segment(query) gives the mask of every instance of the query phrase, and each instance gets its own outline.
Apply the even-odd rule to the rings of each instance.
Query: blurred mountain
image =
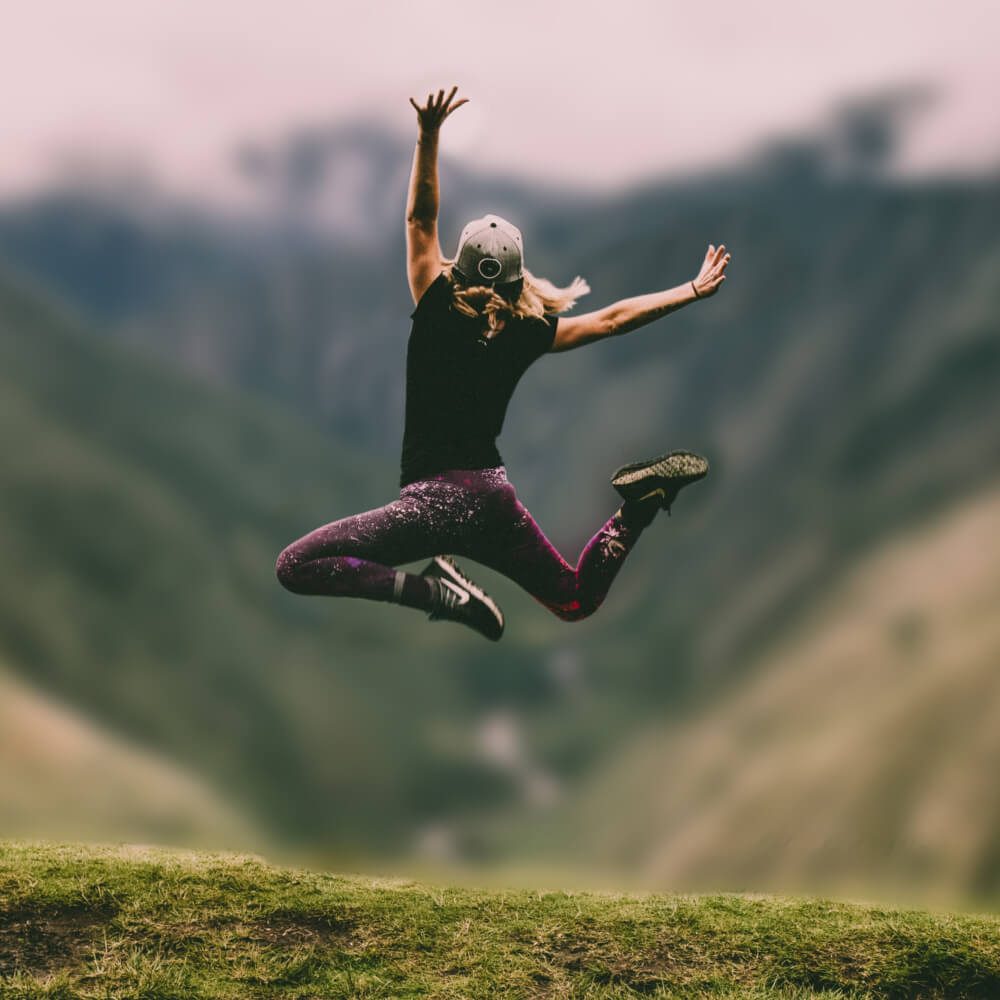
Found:
[[[303,129],[271,144],[246,144],[235,159],[248,195],[241,213],[174,199],[143,178],[83,175],[33,198],[0,206],[0,257],[9,269],[54,291],[77,308],[95,330],[151,346],[195,373],[287,402],[321,424],[371,446],[390,450],[398,445],[402,407],[401,381],[410,302],[405,276],[402,215],[413,149],[397,136],[362,124],[326,129]],[[550,203],[566,209],[581,200],[503,179],[478,176],[446,162],[441,173],[449,195],[441,217],[442,244],[454,246],[465,217],[495,207],[518,217],[545,218]]]
[[[322,522],[374,505],[395,479],[395,472],[316,433],[309,425],[273,406],[173,372],[164,364],[87,333],[67,313],[0,275],[0,440],[4,456],[0,495],[0,639],[6,660],[42,693],[51,693],[138,747],[168,755],[270,835],[322,843],[331,850],[372,850],[408,840],[423,821],[460,805],[503,801],[511,785],[488,764],[440,735],[479,711],[492,691],[538,690],[516,625],[506,650],[487,649],[475,633],[364,602],[309,600],[284,592],[273,575],[280,548]],[[506,655],[523,664],[500,670]]]
[[[725,242],[734,258],[722,293],[626,338],[542,360],[522,381],[500,444],[513,476],[542,522],[559,526],[554,540],[572,556],[615,502],[603,478],[624,461],[678,446],[703,450],[714,461],[713,486],[700,488],[697,523],[671,535],[671,557],[699,578],[635,588],[641,620],[662,616],[674,650],[694,642],[686,625],[708,610],[714,620],[745,600],[747,573],[775,572],[771,604],[787,592],[806,595],[808,580],[852,549],[982,476],[995,439],[975,407],[991,395],[997,355],[995,232],[999,184],[934,181],[899,186],[879,175],[899,141],[900,122],[924,96],[918,89],[850,103],[814,134],[774,138],[740,164],[600,198],[539,190],[442,164],[442,235],[446,250],[467,216],[491,208],[523,222],[530,268],[561,283],[582,272],[595,289],[581,309],[684,281],[696,272],[708,242]],[[409,310],[400,223],[411,154],[409,145],[370,126],[297,131],[275,143],[241,150],[239,165],[260,191],[257,211],[229,217],[202,206],[180,205],[147,191],[66,189],[0,211],[0,254],[13,268],[68,300],[100,329],[141,343],[222,384],[270,397],[387,464],[397,462],[402,419],[404,348]],[[747,626],[697,639],[702,663],[718,670],[759,614],[736,610]],[[918,454],[923,447],[946,448],[933,475]],[[902,482],[903,449],[913,456]]]
[[[447,252],[466,218],[492,209],[517,221],[525,233],[528,267],[561,284],[582,273],[595,289],[582,311],[694,277],[709,243],[724,243],[734,256],[720,294],[629,336],[539,361],[520,383],[500,444],[520,496],[570,561],[617,503],[605,477],[621,463],[682,446],[708,454],[713,473],[648,530],[598,616],[572,627],[556,621],[495,573],[475,571],[508,613],[509,631],[498,650],[363,601],[333,607],[279,593],[270,567],[279,548],[316,525],[395,496],[408,312],[401,224],[411,147],[367,128],[304,132],[240,154],[240,167],[259,195],[244,214],[175,202],[155,191],[73,185],[0,209],[0,261],[19,277],[0,288],[8,462],[4,544],[18,570],[0,597],[0,637],[12,661],[85,708],[204,769],[281,828],[312,836],[397,839],[421,830],[458,851],[490,848],[471,834],[476,816],[521,802],[552,809],[642,723],[668,725],[703,710],[734,681],[759,669],[765,649],[804,617],[856,561],[997,478],[1000,443],[999,180],[894,182],[887,177],[898,106],[854,106],[826,131],[771,140],[739,164],[600,196],[539,190],[442,164],[442,241]],[[81,317],[72,333],[44,302],[54,299]]]
[[[5,837],[61,837],[94,841],[128,840],[141,842],[230,844],[234,847],[262,842],[261,834],[195,778],[166,761],[127,743],[98,727],[78,713],[34,692],[3,669],[0,673],[0,809]]]
[[[650,727],[587,781],[585,791],[564,810],[540,823],[537,814],[521,830],[517,852],[562,859],[566,840],[573,840],[578,862],[629,870],[645,885],[687,889],[798,890],[821,886],[834,892],[908,891],[995,901],[1000,895],[1000,857],[997,852],[1000,794],[995,778],[1000,762],[1000,616],[1000,488],[992,487],[865,556],[740,682],[677,725]]]

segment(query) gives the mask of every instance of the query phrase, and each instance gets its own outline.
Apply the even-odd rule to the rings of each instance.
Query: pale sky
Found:
[[[333,0],[31,0],[0,0],[4,37],[0,76],[3,97],[0,193],[35,184],[56,161],[77,149],[99,157],[136,156],[152,162],[158,175],[173,187],[221,191],[227,183],[229,151],[239,139],[270,139],[294,124],[315,124],[360,114],[412,133],[416,119],[407,99],[456,83],[470,100],[444,127],[441,149],[480,165],[578,183],[621,184],[659,171],[686,170],[740,156],[765,136],[818,122],[837,99],[917,79],[941,83],[946,95],[914,131],[904,164],[910,173],[1000,162],[999,78],[996,51],[1000,33],[1000,4],[993,0],[798,0],[686,2],[547,0],[346,3]]]

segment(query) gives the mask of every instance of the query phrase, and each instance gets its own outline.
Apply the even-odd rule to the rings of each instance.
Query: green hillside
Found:
[[[260,831],[229,809],[200,781],[163,759],[107,733],[77,712],[35,692],[0,667],[0,813],[5,836],[29,837],[42,835],[93,841],[126,838],[131,840],[245,845],[261,841]]]
[[[642,884],[675,887],[875,891],[953,899],[977,896],[994,904],[1000,896],[1000,869],[996,833],[1000,818],[1000,674],[1000,531],[1000,487],[994,486],[883,545],[857,564],[738,682],[673,725],[650,726],[592,777],[580,795],[542,822],[534,815],[521,827],[514,851],[559,860],[571,838],[578,857],[600,867],[625,869]]]
[[[385,502],[395,487],[395,470],[335,443],[274,405],[224,391],[85,333],[66,313],[0,275],[0,446],[4,455],[0,496],[0,639],[5,660],[43,691],[50,691],[139,746],[160,750],[214,785],[219,795],[267,829],[339,850],[408,840],[421,818],[454,803],[496,801],[505,784],[459,747],[433,742],[434,727],[465,714],[478,697],[476,686],[457,683],[454,677],[481,665],[482,639],[462,627],[430,624],[420,614],[361,602],[331,602],[286,594],[274,578],[274,560],[282,547],[320,523]],[[519,683],[514,669],[501,683]]]
[[[995,917],[923,912],[791,897],[622,895],[559,890],[485,890],[450,888],[398,879],[374,879],[274,868],[251,856],[192,854],[129,846],[89,848],[0,842],[0,997],[12,998],[264,998],[433,997],[443,999],[574,997],[607,1000],[646,996],[680,1000],[715,997],[730,1000],[931,1000],[995,997],[1000,991],[1000,921]]]

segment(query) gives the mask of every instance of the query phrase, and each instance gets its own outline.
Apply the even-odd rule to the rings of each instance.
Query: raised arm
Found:
[[[417,112],[419,128],[410,181],[406,210],[407,269],[409,285],[415,304],[440,272],[442,255],[438,237],[437,222],[439,203],[437,160],[439,129],[444,120],[467,100],[463,99],[451,105],[457,86],[445,97],[442,89],[436,98],[429,94],[426,106],[420,108],[411,97],[409,101]]]
[[[663,291],[621,300],[601,310],[576,316],[560,317],[551,351],[555,352],[569,350],[608,337],[628,333],[694,301],[712,296],[725,280],[724,271],[730,258],[723,244],[716,248],[710,244],[697,278],[682,285]]]

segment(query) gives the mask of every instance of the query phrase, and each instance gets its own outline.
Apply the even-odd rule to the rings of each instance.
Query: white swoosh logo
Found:
[[[458,595],[459,595],[459,605],[463,605],[469,602],[470,595],[467,591],[457,586],[448,580],[441,578],[441,582],[443,585],[448,587]]]

